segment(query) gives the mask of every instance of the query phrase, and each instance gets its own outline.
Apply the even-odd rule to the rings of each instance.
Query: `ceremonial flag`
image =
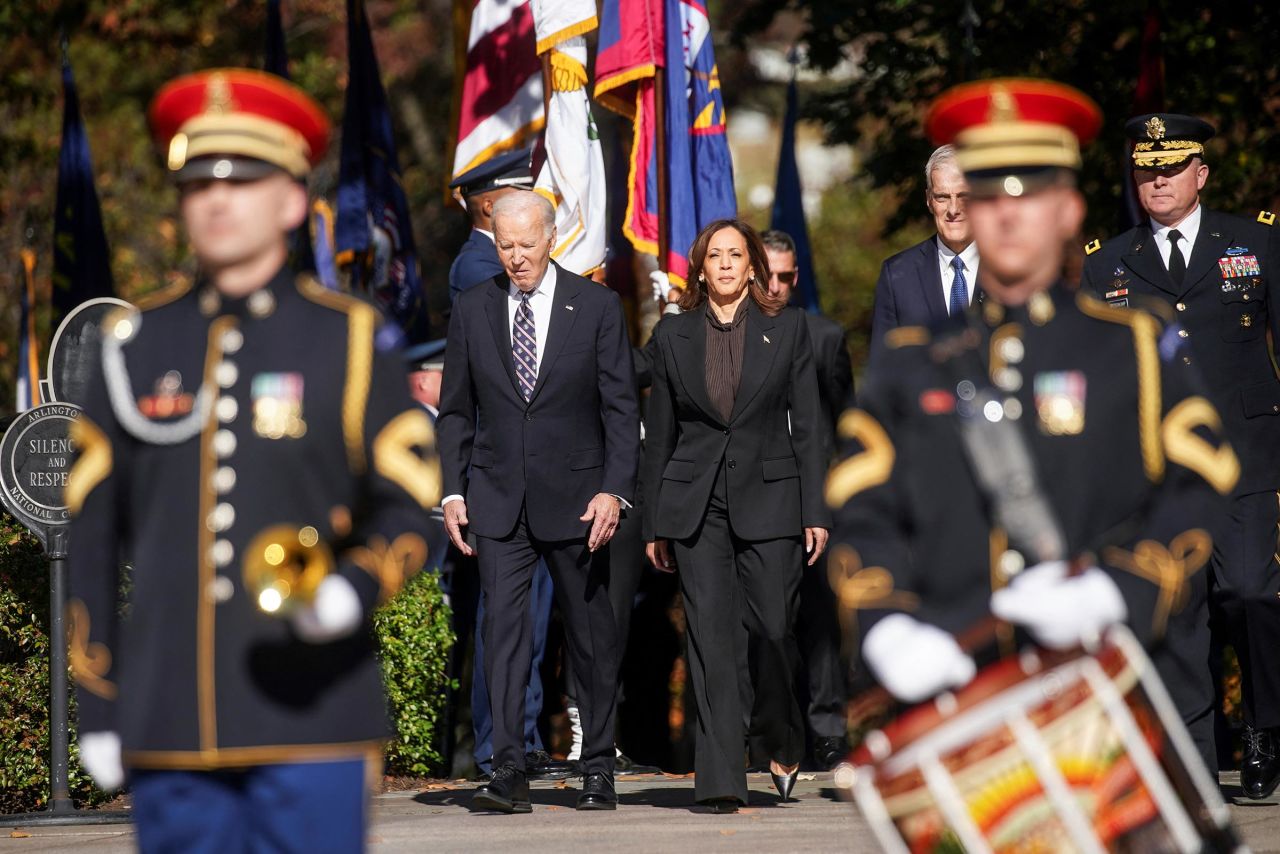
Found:
[[[332,210],[325,200],[318,199],[313,203],[311,222],[314,229],[314,236],[312,240],[313,250],[314,269],[318,280],[327,288],[334,290],[338,289],[334,248],[334,218]]]
[[[56,318],[64,317],[79,304],[93,298],[113,296],[113,283],[108,250],[93,174],[88,141],[81,118],[77,91],[66,46],[64,42],[62,72],[64,92],[64,112],[56,194],[52,301]]]
[[[669,182],[668,229],[668,258],[664,266],[673,282],[681,285],[688,277],[687,254],[700,228],[717,219],[734,217],[736,210],[731,158],[726,137],[725,115],[709,21],[705,7],[695,0],[665,0],[665,46],[666,68],[664,100],[667,178]]]
[[[787,233],[795,243],[795,258],[799,273],[791,303],[813,313],[821,313],[818,297],[816,278],[813,269],[805,215],[802,200],[802,188],[795,153],[795,138],[798,115],[798,100],[794,67],[788,87],[771,223],[771,228]]]
[[[633,133],[627,190],[628,198],[622,230],[636,250],[657,256],[659,240],[656,71],[663,65],[663,0],[604,0],[596,61],[595,97],[600,104],[633,120]]]
[[[402,186],[389,109],[362,0],[347,0],[349,73],[343,121],[335,237],[336,261],[349,269],[352,290],[366,290],[398,324],[411,341],[426,340],[428,329],[407,200]],[[390,323],[382,327],[387,338],[398,335]]]
[[[556,208],[557,243],[551,256],[569,271],[586,276],[604,264],[606,241],[606,197],[603,155],[587,92],[587,46],[582,34],[596,28],[595,0],[534,0],[533,7],[538,54],[549,53],[551,89],[544,136],[546,159],[535,183],[535,191],[547,197]]]
[[[16,412],[20,413],[39,405],[39,367],[34,317],[35,294],[34,273],[36,258],[34,251],[24,247],[20,252],[21,262],[23,267],[20,302],[20,320],[18,354],[18,367],[16,375]]]
[[[541,65],[536,52],[534,18],[529,0],[474,0],[470,16],[465,67],[461,72],[462,86],[457,102],[458,120],[452,175],[456,177],[498,154],[527,146],[542,129],[545,122]]]
[[[1162,49],[1160,38],[1161,24],[1158,7],[1155,2],[1150,2],[1145,16],[1139,61],[1139,71],[1131,115],[1164,111],[1164,69]],[[1120,212],[1118,226],[1122,232],[1148,220],[1138,200],[1133,172],[1132,142],[1125,142],[1124,197]]]

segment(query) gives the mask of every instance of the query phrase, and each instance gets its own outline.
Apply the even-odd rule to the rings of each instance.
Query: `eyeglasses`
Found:
[[[772,271],[772,276],[778,279],[781,284],[787,285],[791,285],[795,282],[797,275],[797,271],[793,270],[789,271]]]

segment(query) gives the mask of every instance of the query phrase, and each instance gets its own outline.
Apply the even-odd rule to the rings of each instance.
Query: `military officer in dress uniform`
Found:
[[[1061,279],[1065,247],[1084,219],[1084,201],[1076,187],[1080,143],[1092,137],[1101,122],[1097,107],[1077,90],[1048,81],[992,80],[952,88],[932,105],[925,124],[935,143],[956,143],[958,162],[972,190],[968,210],[983,263],[978,276],[988,299],[934,332],[908,326],[887,333],[885,360],[838,423],[847,454],[828,476],[827,500],[838,509],[834,563],[842,604],[863,634],[862,653],[875,677],[900,700],[916,701],[971,680],[977,663],[955,637],[993,613],[999,619],[996,648],[1012,653],[1020,630],[1046,646],[1065,648],[1089,639],[1109,625],[1126,620],[1147,641],[1160,637],[1171,615],[1184,605],[1212,547],[1205,524],[1235,485],[1239,464],[1220,434],[1220,417],[1180,364],[1183,340],[1167,320],[1149,312],[1114,309],[1089,294],[1068,291]]]
[[[449,270],[449,294],[451,303],[464,291],[503,273],[494,242],[492,211],[494,203],[504,195],[521,190],[533,190],[534,182],[531,167],[532,150],[522,149],[492,158],[459,175],[450,184],[466,209],[473,229]]]
[[[362,850],[370,783],[379,776],[381,744],[390,734],[369,616],[426,558],[427,509],[440,500],[440,473],[430,418],[409,398],[400,354],[377,349],[379,314],[372,306],[288,271],[287,238],[308,210],[304,179],[328,146],[329,122],[311,98],[287,81],[254,70],[224,69],[184,76],[163,87],[150,108],[150,122],[181,195],[181,213],[199,269],[197,281],[161,291],[105,321],[101,369],[73,431],[78,453],[66,492],[76,550],[71,559],[71,660],[78,687],[82,760],[99,785],[115,789],[128,774],[140,847],[145,851]]]
[[[1276,652],[1280,636],[1280,569],[1276,563],[1280,478],[1280,390],[1266,333],[1280,334],[1280,283],[1273,265],[1280,262],[1275,215],[1265,211],[1250,220],[1206,209],[1198,199],[1209,175],[1204,144],[1215,134],[1212,125],[1190,116],[1157,112],[1134,117],[1126,123],[1138,196],[1149,220],[1104,243],[1095,240],[1087,244],[1083,280],[1100,298],[1117,307],[1140,295],[1158,299],[1173,309],[1189,348],[1183,360],[1195,366],[1208,385],[1211,399],[1224,418],[1226,434],[1241,459],[1242,473],[1222,528],[1217,533],[1210,575],[1216,623],[1227,629],[1225,640],[1235,647],[1241,667],[1245,723],[1245,753],[1241,770],[1243,791],[1251,798],[1267,798],[1280,782],[1280,656]],[[1194,625],[1196,661],[1183,664],[1183,696],[1173,693],[1184,715],[1197,715],[1209,729],[1216,691],[1208,665],[1206,614]]]

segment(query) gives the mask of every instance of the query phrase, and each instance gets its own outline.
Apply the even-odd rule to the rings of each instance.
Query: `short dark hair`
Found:
[[[790,252],[796,255],[796,246],[792,237],[787,233],[783,231],[775,229],[765,231],[761,234],[760,239],[766,250],[771,250],[777,252]]]

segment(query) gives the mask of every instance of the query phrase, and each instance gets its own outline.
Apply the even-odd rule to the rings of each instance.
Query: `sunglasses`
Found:
[[[772,275],[777,278],[780,283],[786,285],[790,285],[794,284],[798,273],[794,270],[790,271],[773,271]]]

